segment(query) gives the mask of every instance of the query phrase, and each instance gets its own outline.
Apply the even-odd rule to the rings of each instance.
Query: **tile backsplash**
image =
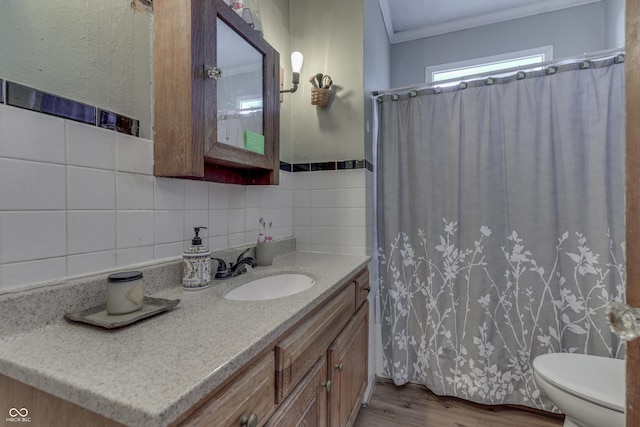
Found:
[[[138,120],[94,106],[85,104],[80,102],[44,92],[40,90],[14,82],[0,80],[0,102],[13,106],[93,125],[130,135],[139,136],[140,124]]]
[[[300,250],[346,254],[365,255],[369,219],[367,215],[367,175],[371,174],[365,169],[295,173],[293,187],[294,219],[294,232]]]
[[[372,206],[367,191],[371,173],[364,169],[296,173],[281,171],[280,186],[243,186],[153,177],[153,141],[135,137],[64,119],[0,104],[0,293],[42,284],[59,282],[66,279],[179,256],[190,243],[194,226],[205,226],[203,243],[214,250],[256,242],[259,230],[259,217],[273,221],[273,237],[277,239],[296,234],[299,250],[365,255],[371,220],[366,208]]]

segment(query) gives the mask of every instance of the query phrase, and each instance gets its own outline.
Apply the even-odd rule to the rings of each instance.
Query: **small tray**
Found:
[[[176,306],[181,301],[178,299],[174,300],[170,300],[158,298],[144,297],[142,308],[134,312],[120,315],[109,315],[106,311],[106,304],[73,313],[67,313],[63,316],[69,320],[88,324],[108,329],[114,329],[128,326],[138,321],[168,310]]]

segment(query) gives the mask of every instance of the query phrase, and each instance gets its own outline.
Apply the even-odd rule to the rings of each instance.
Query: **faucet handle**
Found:
[[[228,270],[228,268],[225,261],[224,260],[220,258],[213,257],[210,259],[217,261],[218,263],[217,271],[219,272],[223,272]]]
[[[236,264],[240,262],[241,260],[245,258],[245,254],[246,254],[253,248],[248,248],[245,250],[237,257]]]
[[[212,257],[211,259],[217,261],[218,261],[218,266],[217,271],[214,277],[217,279],[222,279],[226,278],[231,277],[232,273],[233,273],[230,267],[229,266],[228,268],[226,263],[223,259],[219,258]]]

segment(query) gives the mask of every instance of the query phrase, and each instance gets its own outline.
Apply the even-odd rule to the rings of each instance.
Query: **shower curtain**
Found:
[[[531,364],[536,355],[552,352],[572,352],[623,358],[624,346],[609,330],[603,310],[611,302],[624,300],[624,72],[623,55],[600,61],[583,61],[501,78],[489,78],[442,89],[415,90],[404,94],[387,94],[377,97],[378,131],[376,178],[378,259],[384,373],[398,385],[408,382],[423,383],[436,394],[454,396],[486,404],[519,404],[556,412],[556,408],[536,387]]]

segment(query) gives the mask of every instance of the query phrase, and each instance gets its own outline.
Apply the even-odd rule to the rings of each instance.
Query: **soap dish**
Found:
[[[84,310],[72,313],[67,313],[63,316],[69,320],[88,324],[108,329],[113,329],[125,327],[141,320],[168,310],[176,306],[180,301],[179,299],[171,300],[158,298],[144,297],[142,308],[134,312],[120,315],[109,315],[106,311],[106,304],[104,304]]]

